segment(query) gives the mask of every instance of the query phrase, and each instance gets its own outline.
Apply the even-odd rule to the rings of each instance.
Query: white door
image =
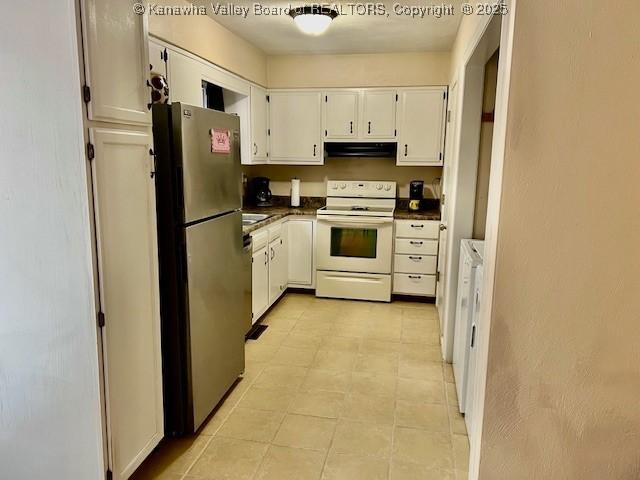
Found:
[[[97,239],[101,310],[106,318],[102,334],[104,355],[108,432],[111,456],[110,463],[115,480],[128,478],[160,441],[163,436],[163,415],[156,214],[154,181],[151,177],[153,162],[149,152],[153,142],[150,133],[143,131],[124,131],[112,129],[91,129],[90,134],[95,153],[92,170]]]
[[[396,90],[365,90],[363,94],[363,111],[361,129],[361,136],[364,138],[395,138],[396,134],[396,114],[397,94]]]
[[[270,95],[269,110],[270,150],[269,163],[292,164],[323,164],[323,149],[321,133],[321,93],[317,91],[298,91],[276,92],[271,91]]]
[[[283,242],[282,238],[277,238],[269,243],[269,304],[271,304],[277,300],[286,287],[286,281],[287,273],[286,268],[287,264],[286,259],[286,252],[283,246]]]
[[[452,173],[451,168],[453,160],[456,131],[455,130],[455,118],[457,111],[457,87],[455,83],[451,87],[449,94],[448,110],[445,116],[446,129],[445,156],[446,160],[444,163],[441,183],[442,187],[441,192],[441,221],[438,253],[436,297],[436,306],[438,310],[441,330],[444,331],[444,304],[446,280],[448,272],[446,271],[447,257],[447,247],[449,207],[449,201],[447,197],[450,187],[452,179]]]
[[[323,106],[324,131],[325,139],[329,140],[334,139],[343,139],[356,138],[358,134],[357,115],[358,117],[358,100],[360,95],[358,91],[348,91],[335,91],[325,92]]]
[[[151,74],[156,74],[161,75],[166,78],[167,76],[167,68],[165,56],[166,55],[168,59],[167,49],[164,46],[154,42],[155,41],[149,41],[149,66]]]
[[[269,301],[269,265],[268,248],[266,247],[252,253],[252,324],[256,322],[262,313],[267,309]]]
[[[88,104],[88,115],[90,120],[132,124],[151,125],[150,102],[150,91],[147,83],[149,76],[147,16],[134,14],[131,3],[126,1],[122,2],[91,0],[83,0],[81,8],[82,13],[86,83],[90,89],[90,100]]]
[[[268,153],[267,147],[268,111],[267,93],[264,89],[252,85],[250,89],[251,119],[251,135],[252,139],[251,150],[251,158],[249,162],[242,162],[245,163],[254,164],[265,163],[267,159]]]
[[[288,283],[299,285],[312,285],[313,281],[313,256],[314,252],[313,243],[313,220],[289,220],[288,225],[288,233],[289,237],[288,246],[288,253],[289,257],[288,266]]]
[[[169,50],[167,62],[168,66],[168,74],[169,94],[171,102],[180,102],[196,106],[203,106],[202,77],[202,71],[203,67],[201,63],[195,60],[173,50]]]
[[[406,90],[400,92],[399,120],[398,125],[399,138],[398,143],[397,166],[441,166],[443,159],[446,101],[446,87],[434,87],[430,88]]]

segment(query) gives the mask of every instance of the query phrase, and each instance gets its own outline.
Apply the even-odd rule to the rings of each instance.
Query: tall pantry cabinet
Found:
[[[116,480],[128,478],[156,446],[164,435],[162,388],[157,246],[153,147],[151,125],[147,17],[133,13],[131,2],[116,0],[80,0],[84,74],[83,97],[86,104],[87,156],[90,165],[96,249],[99,312],[96,319],[102,355],[107,448],[105,475]]]

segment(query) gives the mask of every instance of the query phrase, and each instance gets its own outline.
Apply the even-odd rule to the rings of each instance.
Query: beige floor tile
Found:
[[[255,478],[258,480],[318,480],[320,477],[325,457],[324,452],[305,450],[271,445],[268,450]]]
[[[298,388],[302,383],[307,373],[307,368],[301,367],[277,365],[268,365],[257,378],[254,384],[259,386],[272,387],[283,387]]]
[[[394,415],[395,403],[394,399],[354,393],[349,395],[346,400],[341,414],[341,418],[384,424],[393,424],[394,420]]]
[[[398,327],[375,328],[371,328],[367,329],[364,334],[364,338],[369,339],[374,339],[378,340],[396,342],[400,342],[402,338],[402,331],[399,325]]]
[[[292,302],[292,303],[279,301],[277,305],[275,305],[269,313],[269,316],[274,315],[272,316],[279,317],[281,316],[286,317],[299,317],[309,308],[309,304],[301,303],[300,304]]]
[[[224,423],[216,435],[224,437],[261,442],[270,442],[274,437],[282,421],[284,414],[280,412],[242,408],[237,407]]]
[[[364,354],[377,354],[400,353],[402,344],[398,342],[366,338],[362,340],[362,344],[360,352]]]
[[[453,371],[453,367],[452,364],[446,363],[444,363],[444,377],[446,382],[451,383],[455,383],[455,379]]]
[[[391,450],[393,426],[389,425],[385,425],[341,419],[338,422],[334,436],[331,449],[335,453],[367,455],[386,458],[390,456]]]
[[[173,480],[176,475],[183,475],[189,468],[203,451],[211,439],[211,437],[203,436],[197,437],[189,437],[177,439],[165,439],[161,443],[149,456],[142,466],[138,469],[132,477],[132,480],[149,480],[153,479],[164,480]]]
[[[337,323],[333,325],[331,332],[332,335],[339,336],[359,338],[363,338],[367,330],[366,325],[362,324],[341,323]]]
[[[449,406],[448,409],[451,429],[454,434],[458,434],[467,435],[466,423],[463,415],[459,411],[458,406]]]
[[[340,371],[347,372],[352,370],[356,359],[356,354],[349,352],[342,352],[331,350],[319,350],[316,354],[315,358],[311,366],[315,369],[334,371]]]
[[[336,420],[309,416],[288,414],[284,419],[272,443],[276,445],[314,450],[323,451],[328,449],[335,430]]]
[[[287,333],[291,331],[297,322],[300,316],[281,316],[267,315],[262,322],[263,325],[267,325],[270,329],[278,332],[279,333]]]
[[[452,446],[449,434],[432,432],[424,430],[410,428],[396,427],[394,433],[393,460],[420,464],[432,468],[453,469]]]
[[[391,464],[390,476],[390,480],[456,480],[452,470],[436,469],[429,468],[423,465],[399,461],[394,460]]]
[[[367,456],[330,453],[327,459],[323,472],[322,479],[325,480],[384,480],[388,479],[388,460]]]
[[[419,428],[435,432],[449,433],[449,423],[447,409],[445,405],[409,402],[404,400],[398,400],[396,403],[396,425],[415,428]]]
[[[344,402],[345,394],[336,392],[324,391],[304,392],[300,391],[294,397],[288,409],[289,413],[322,417],[329,418],[338,418]]]
[[[287,387],[263,387],[256,385],[252,385],[237,405],[241,408],[248,408],[262,410],[286,412],[288,407],[295,395],[295,390]]]
[[[282,345],[284,346],[307,349],[311,349],[317,351],[324,337],[320,337],[313,335],[306,335],[302,334],[290,333],[284,341]]]
[[[391,375],[397,375],[398,371],[398,354],[394,353],[360,354],[358,357],[354,366],[354,372]]]
[[[353,372],[351,379],[351,385],[350,392],[355,394],[368,395],[391,398],[395,397],[397,376],[389,375],[380,375],[358,372]]]
[[[250,380],[254,380],[264,369],[268,363],[259,361],[250,361],[245,358],[245,370],[242,376],[246,379]]]
[[[442,363],[440,363],[409,359],[401,357],[399,361],[398,376],[406,378],[412,378],[424,380],[443,381]]]
[[[444,383],[440,381],[433,381],[398,377],[397,390],[396,394],[398,399],[415,402],[441,404],[445,404],[445,400]]]
[[[268,447],[268,444],[218,437],[214,437],[201,456],[189,471],[189,475],[205,479],[244,480],[251,479],[259,466]]]
[[[358,352],[360,348],[361,339],[356,337],[327,336],[323,338],[321,344],[320,349],[327,350],[339,351],[344,352]]]
[[[268,328],[259,336],[258,340],[249,340],[249,342],[255,342],[261,345],[265,345],[280,346],[289,333],[283,332]]]
[[[469,465],[469,461],[470,449],[468,437],[465,435],[453,435],[452,438],[453,448],[454,462],[456,470],[468,471]]]
[[[271,364],[276,364],[288,366],[308,367],[312,362],[316,353],[315,349],[296,348],[282,345],[271,360]]]
[[[455,383],[447,383],[445,384],[446,388],[446,392],[447,402],[450,406],[458,406],[458,401]]]
[[[322,370],[311,368],[308,373],[301,386],[301,391],[327,391],[344,393],[348,391],[351,383],[351,372],[341,372]]]
[[[305,335],[317,336],[322,337],[330,334],[333,328],[333,323],[307,322],[299,321],[296,325],[292,330],[291,333]]]
[[[440,345],[440,335],[438,331],[429,330],[425,330],[418,328],[402,328],[401,338],[402,342],[407,343],[422,343],[430,345]]]
[[[245,359],[247,363],[258,362],[267,362],[271,360],[279,349],[279,345],[258,343],[258,341],[249,340],[245,344]]]
[[[421,343],[402,343],[401,345],[400,358],[411,360],[415,360],[428,361],[442,363],[442,353],[440,345],[429,345]]]

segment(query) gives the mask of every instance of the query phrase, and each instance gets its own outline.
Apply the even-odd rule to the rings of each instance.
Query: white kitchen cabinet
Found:
[[[264,246],[256,251],[255,249],[252,255],[252,325],[256,322],[269,305],[269,261],[268,246]]]
[[[98,259],[100,308],[105,322],[102,330],[107,418],[110,451],[110,467],[116,480],[128,478],[163,437],[163,411],[158,270],[155,187],[151,174],[154,167],[149,151],[153,144],[150,132],[99,128],[90,128],[90,140],[94,148],[94,158],[91,162],[94,200]]]
[[[397,93],[396,89],[365,89],[363,92],[363,103],[361,129],[361,137],[368,139],[395,139],[396,135],[396,115]]]
[[[153,41],[149,41],[149,64],[150,72],[153,74],[161,75],[166,78],[167,76],[167,63],[166,61],[168,57],[167,49],[162,45]]]
[[[322,165],[324,160],[321,130],[321,93],[317,91],[271,91],[269,105],[269,142],[270,148],[269,163],[281,164]]]
[[[441,166],[443,162],[444,141],[446,109],[446,87],[427,87],[429,88],[404,89],[399,91],[400,101],[398,116],[398,139],[397,166]]]
[[[313,285],[314,261],[314,221],[310,219],[290,219],[288,222],[288,254],[289,258],[288,267],[288,283],[294,285],[301,287],[308,287]]]
[[[130,2],[83,0],[81,6],[84,47],[86,87],[85,98],[87,104],[89,120],[129,124],[151,125],[150,100],[150,90],[147,84],[149,76],[147,16],[134,14]]]
[[[287,267],[288,261],[286,249],[284,247],[284,239],[281,237],[271,241],[269,244],[269,303],[272,304],[283,294],[287,286],[287,278],[288,274]]]
[[[439,222],[432,220],[395,220],[395,238],[393,274],[393,292],[397,294],[425,296],[434,296],[437,277],[437,255],[439,231]]]
[[[325,140],[329,141],[336,139],[350,139],[357,138],[358,134],[359,98],[361,93],[357,90],[344,90],[340,91],[328,91],[323,94],[323,112],[324,132]]]
[[[179,102],[197,106],[203,106],[202,75],[203,66],[200,62],[194,59],[175,51],[171,50],[168,53],[168,72],[169,94],[171,102]]]
[[[268,156],[268,138],[267,134],[268,126],[268,110],[267,91],[261,88],[253,85],[250,88],[250,95],[251,135],[252,140],[251,147],[251,157],[245,161],[244,157],[242,163],[247,164],[257,164],[266,163]]]

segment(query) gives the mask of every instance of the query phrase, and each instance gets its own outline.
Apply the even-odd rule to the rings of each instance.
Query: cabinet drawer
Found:
[[[281,235],[282,227],[282,223],[278,223],[276,224],[267,228],[269,241],[270,242],[280,237]]]
[[[440,222],[436,221],[412,220],[396,220],[396,237],[411,238],[419,238],[438,239]]]
[[[412,238],[410,239],[396,238],[395,243],[395,254],[408,254],[437,255],[438,241],[436,240],[429,240]]]
[[[252,252],[256,252],[262,248],[264,248],[267,246],[269,239],[268,231],[265,229],[263,229],[258,231],[251,234],[252,240]]]
[[[396,254],[394,257],[394,272],[405,273],[435,274],[436,272],[437,256],[433,255],[400,255]]]
[[[394,276],[394,282],[393,289],[394,293],[414,295],[434,296],[436,288],[436,279],[435,275],[414,274],[396,273]]]

